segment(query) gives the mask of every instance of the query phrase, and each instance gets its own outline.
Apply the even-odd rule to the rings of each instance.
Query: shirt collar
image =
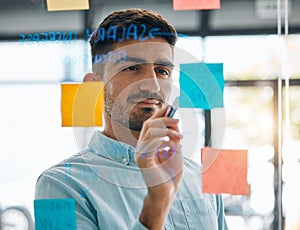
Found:
[[[120,163],[124,165],[129,165],[127,164],[132,163],[136,164],[134,158],[135,149],[134,147],[130,145],[110,138],[104,135],[99,131],[97,130],[92,137],[88,146],[88,149],[96,154],[109,159]]]

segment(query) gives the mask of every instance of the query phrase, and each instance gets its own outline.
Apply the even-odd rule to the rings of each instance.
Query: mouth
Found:
[[[146,98],[148,99],[138,99],[132,100],[129,102],[138,106],[147,107],[153,107],[161,105],[163,103],[160,100],[151,98]]]

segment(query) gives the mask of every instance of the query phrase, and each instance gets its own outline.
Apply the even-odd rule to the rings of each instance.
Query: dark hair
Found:
[[[104,18],[97,28],[92,34],[90,38],[91,51],[93,63],[97,55],[105,54],[114,49],[116,43],[120,42],[120,38],[125,29],[130,27],[135,26],[136,31],[138,36],[151,34],[150,39],[156,37],[162,38],[166,40],[172,48],[175,44],[177,39],[177,34],[175,28],[160,15],[157,13],[149,10],[143,9],[135,9],[129,9],[117,11],[113,12]],[[115,36],[113,40],[111,34],[112,29],[113,27]],[[127,36],[127,39],[133,39],[131,38]]]

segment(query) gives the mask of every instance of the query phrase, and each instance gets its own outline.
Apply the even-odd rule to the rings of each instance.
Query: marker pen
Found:
[[[165,116],[169,117],[173,117],[177,109],[178,105],[178,97],[176,97],[172,105],[169,105],[169,106],[166,112]]]

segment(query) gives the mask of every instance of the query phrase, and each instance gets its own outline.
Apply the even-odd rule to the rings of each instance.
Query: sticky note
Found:
[[[85,127],[102,126],[102,116],[104,104],[104,83],[100,81],[93,82],[89,82],[69,84],[61,84],[61,109],[62,127]]]
[[[77,230],[76,223],[75,200],[70,198],[67,199],[39,199],[34,201],[34,206],[35,226],[35,230],[46,230],[44,229],[51,230],[62,229]]]
[[[247,181],[247,150],[229,150],[217,149],[209,147],[201,148],[202,174],[202,189],[203,193],[216,193],[218,194],[223,193],[245,195],[249,194],[249,187]]]
[[[224,85],[223,68],[223,63],[190,63],[188,64],[180,64],[180,88],[179,107],[186,108],[201,108],[207,110],[218,107],[224,107],[223,98]]]
[[[173,0],[173,9],[176,10],[203,10],[216,9],[220,9],[221,6],[220,1],[221,0]]]
[[[47,7],[48,11],[58,11],[75,10],[88,10],[89,8],[89,0],[47,0]]]

